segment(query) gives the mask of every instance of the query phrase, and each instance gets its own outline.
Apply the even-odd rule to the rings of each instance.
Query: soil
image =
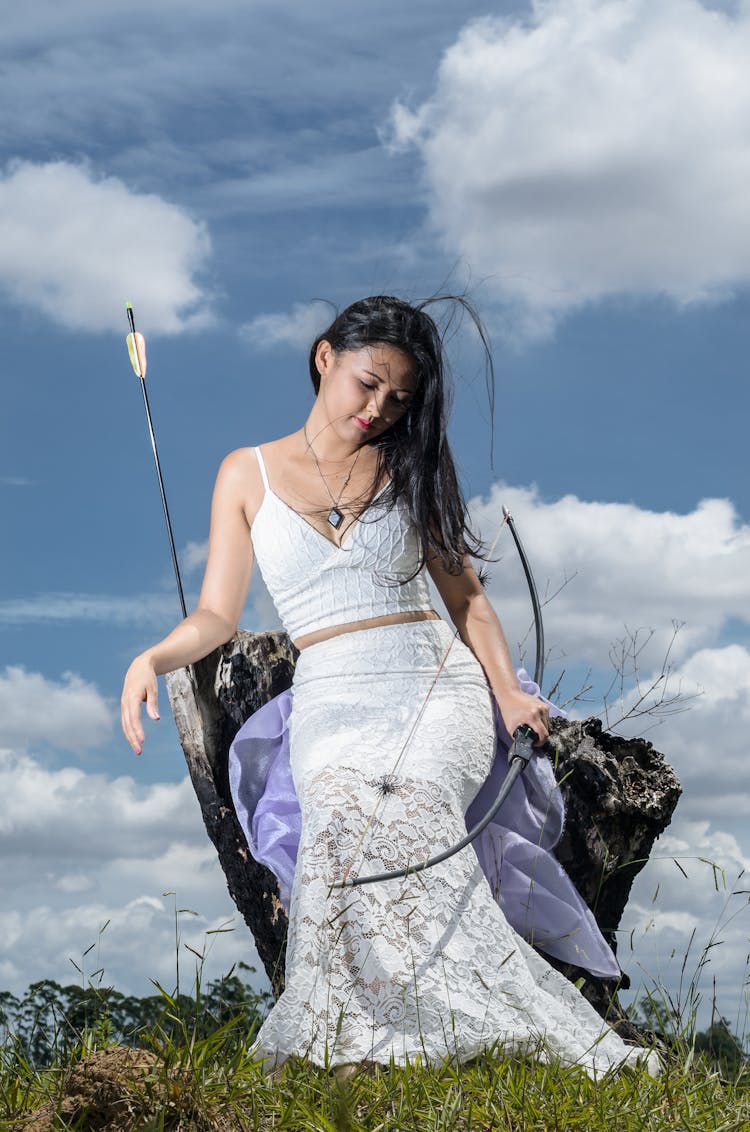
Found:
[[[79,1128],[88,1132],[132,1132],[144,1115],[144,1084],[148,1076],[158,1073],[158,1060],[155,1055],[145,1050],[116,1046],[90,1053],[68,1072],[59,1096],[37,1109],[21,1122],[15,1125],[13,1132],[58,1132],[63,1128]]]

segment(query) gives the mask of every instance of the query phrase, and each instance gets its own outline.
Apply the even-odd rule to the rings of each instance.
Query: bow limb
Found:
[[[510,766],[497,798],[483,818],[458,842],[442,852],[414,865],[384,873],[349,878],[348,871],[343,880],[333,884],[332,888],[355,887],[376,882],[397,879],[423,871],[448,859],[468,846],[489,824],[502,806],[516,780],[528,763],[533,754],[533,745],[536,735],[530,727],[524,725],[516,729],[509,754]],[[544,671],[544,635],[540,601],[530,565],[510,512],[503,506],[503,523],[509,526],[525,575],[533,608],[536,643],[536,655],[534,680],[540,689]]]
[[[503,517],[510,530],[519,555],[526,579],[532,604],[535,628],[536,650],[534,680],[540,690],[544,673],[544,632],[541,608],[537,589],[528,559],[510,511],[503,506]]]

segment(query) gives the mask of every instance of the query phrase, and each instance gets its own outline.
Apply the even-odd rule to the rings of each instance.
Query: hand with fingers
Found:
[[[145,652],[134,659],[125,676],[121,700],[121,717],[123,731],[135,754],[141,755],[144,739],[141,712],[141,705],[145,700],[147,713],[153,720],[159,720],[158,703],[158,683],[154,665]]]
[[[502,696],[497,698],[503,721],[510,735],[513,735],[518,727],[525,724],[535,732],[537,739],[535,746],[540,746],[545,743],[549,735],[549,708],[543,700],[517,689],[506,691]]]

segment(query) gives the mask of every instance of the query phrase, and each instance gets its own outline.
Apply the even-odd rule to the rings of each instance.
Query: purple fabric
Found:
[[[291,690],[287,690],[274,698],[249,717],[235,737],[229,751],[229,781],[236,812],[253,857],[271,869],[277,877],[281,902],[288,912],[301,828],[301,815],[292,777],[289,758],[288,721],[292,704]]]
[[[593,914],[552,852],[562,833],[565,817],[563,801],[550,760],[541,754],[534,757],[516,781],[500,811],[473,843],[480,865],[509,923],[521,936],[552,956],[583,968],[600,977],[618,978],[621,972],[613,953],[601,935]],[[466,824],[469,829],[478,823],[497,797],[507,774],[511,741],[496,703],[494,705],[496,740],[495,758],[489,775],[467,811]],[[516,673],[521,690],[546,700],[551,717],[562,717],[566,714],[545,698],[523,668]]]
[[[535,757],[517,780],[501,810],[473,843],[485,876],[509,923],[529,942],[561,960],[580,966],[601,977],[618,978],[621,969],[601,934],[590,910],[551,851],[559,840],[564,824],[564,806],[549,759],[541,754]],[[280,899],[288,911],[302,821],[289,763],[288,721],[293,701],[290,689],[266,704],[248,719],[234,738],[229,754],[229,781],[235,808],[253,857],[271,869],[278,879]],[[507,774],[510,738],[495,704],[496,749],[492,770],[466,813],[467,829],[475,825],[490,808]],[[521,668],[517,675],[522,690],[542,697],[538,687]],[[565,716],[563,712],[547,700],[551,716]]]

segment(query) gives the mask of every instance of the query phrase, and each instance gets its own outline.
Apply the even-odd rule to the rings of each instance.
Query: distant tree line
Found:
[[[234,968],[226,975],[196,988],[193,994],[170,994],[157,986],[154,994],[143,996],[125,995],[113,988],[61,984],[47,979],[32,983],[21,998],[7,991],[0,992],[0,1045],[37,1067],[53,1064],[74,1050],[89,1045],[100,1047],[114,1043],[135,1046],[150,1044],[155,1035],[178,1041],[186,1032],[200,1039],[233,1022],[244,1033],[258,1027],[274,1001],[270,992],[259,992],[246,984]],[[750,1065],[745,1049],[725,1018],[720,1017],[691,1039],[696,1053],[702,1053],[723,1075],[735,1077]],[[647,999],[640,1001],[630,1009],[631,1018],[642,1028],[653,1031],[669,1043],[679,1037],[689,1040],[675,1011]],[[255,969],[241,962],[239,969],[252,973]]]
[[[735,1076],[740,1070],[747,1070],[749,1064],[747,1056],[740,1041],[731,1031],[727,1019],[722,1018],[711,1024],[707,1030],[697,1034],[695,1040],[695,1047],[696,1051],[705,1053],[710,1061],[714,1063],[726,1076]]]
[[[731,1030],[729,1021],[721,1016],[714,1018],[706,1030],[696,1032],[694,1037],[685,1032],[679,1011],[665,1003],[656,1003],[652,997],[638,1001],[629,1012],[632,1019],[643,1029],[654,1032],[669,1045],[676,1040],[692,1041],[696,1053],[703,1054],[724,1076],[733,1078],[750,1068],[750,1060],[741,1040]]]
[[[76,1048],[90,1044],[98,1046],[116,1044],[135,1046],[144,1044],[148,1035],[158,1034],[175,1039],[187,1031],[202,1038],[233,1021],[244,1031],[256,1028],[268,1012],[272,999],[270,992],[256,992],[234,970],[223,977],[209,982],[204,989],[198,986],[192,995],[167,993],[157,986],[155,994],[144,996],[126,995],[112,988],[72,985],[64,986],[47,979],[32,983],[21,998],[7,991],[0,992],[0,1046],[14,1051],[36,1067],[50,1065]],[[255,969],[240,964],[247,972]]]

